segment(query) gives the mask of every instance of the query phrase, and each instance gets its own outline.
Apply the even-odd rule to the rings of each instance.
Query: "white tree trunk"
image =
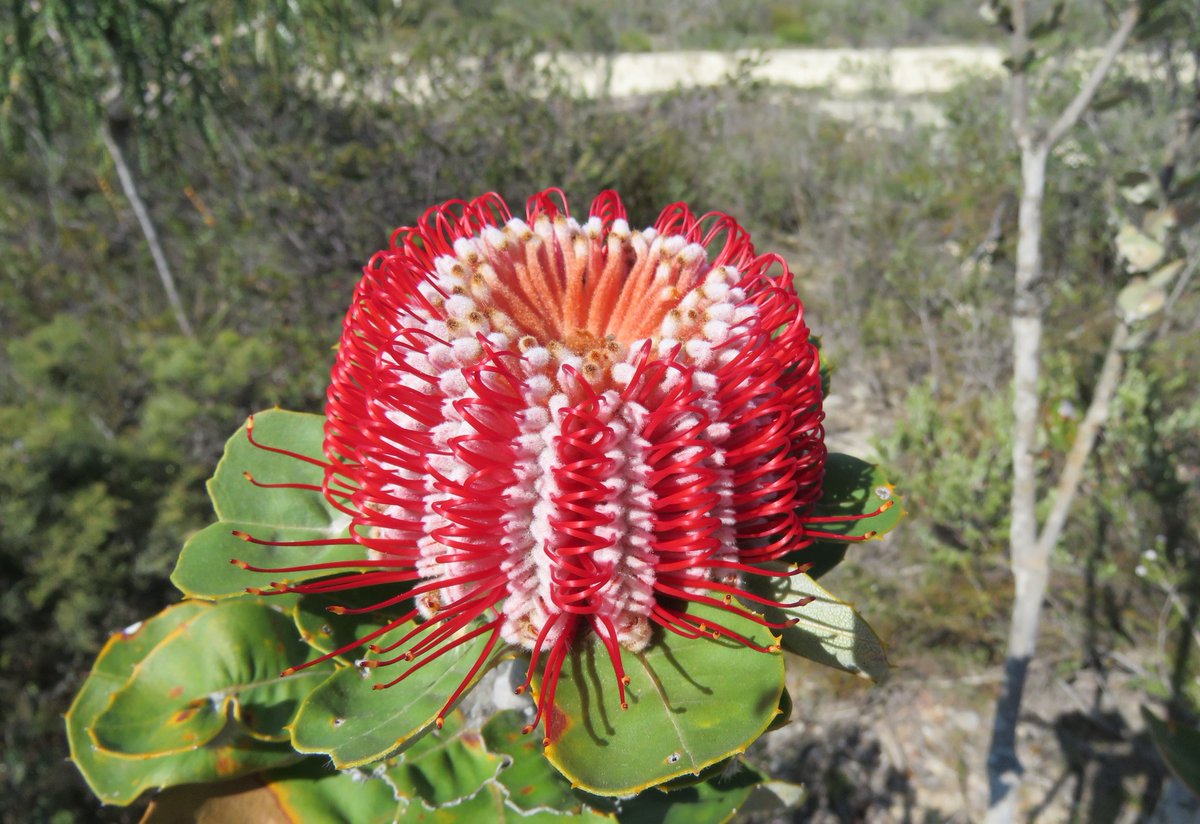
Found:
[[[986,824],[1009,824],[1017,820],[1018,798],[1022,769],[1017,753],[1016,736],[1025,682],[1035,651],[1042,603],[1049,583],[1049,562],[1097,435],[1107,416],[1110,401],[1119,382],[1127,328],[1119,325],[1086,417],[1077,434],[1059,482],[1054,508],[1044,530],[1039,533],[1036,510],[1038,495],[1036,452],[1040,396],[1038,388],[1043,321],[1040,299],[1042,215],[1048,155],[1055,144],[1070,131],[1085,111],[1137,23],[1140,8],[1134,3],[1122,14],[1119,25],[1078,93],[1042,137],[1029,123],[1030,106],[1026,64],[1029,25],[1025,0],[1013,0],[1011,7],[1013,27],[1012,125],[1021,154],[1021,180],[1013,314],[1011,319],[1013,362],[1013,485],[1010,507],[1010,561],[1014,579],[1014,594],[1002,690],[998,699],[988,759],[989,797]]]

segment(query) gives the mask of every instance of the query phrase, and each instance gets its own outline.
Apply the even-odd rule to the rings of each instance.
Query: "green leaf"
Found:
[[[281,671],[310,659],[312,651],[297,635],[291,616],[268,599],[245,599],[212,605],[166,634],[135,667],[127,683],[112,695],[110,706],[101,714],[91,732],[96,744],[106,750],[136,758],[190,751],[213,741],[234,717],[252,737],[273,741],[287,741],[286,726],[300,701],[333,667],[327,664],[309,668],[287,678],[280,678]]]
[[[119,756],[96,747],[88,732],[99,716],[109,705],[113,695],[127,683],[136,664],[166,636],[213,606],[202,602],[184,602],[169,607],[146,621],[110,637],[65,717],[70,754],[88,785],[102,802],[124,806],[134,802],[145,790],[187,783],[224,779],[290,763],[299,757],[290,747],[234,736],[188,752],[138,759]]]
[[[248,587],[267,587],[274,580],[299,581],[330,574],[329,570],[271,574],[248,572],[229,563],[236,558],[250,565],[266,569],[366,559],[366,550],[358,545],[302,546],[280,547],[252,543],[234,535],[235,531],[263,541],[296,541],[335,540],[347,537],[350,518],[330,504],[319,490],[259,487],[245,476],[248,472],[259,484],[296,483],[320,487],[325,476],[322,468],[297,458],[256,447],[250,442],[245,424],[226,444],[225,453],[207,487],[219,521],[196,534],[186,543],[172,575],[172,582],[186,595],[199,598],[224,598],[243,595]],[[273,410],[254,415],[254,439],[261,445],[284,449],[322,460],[323,416]]]
[[[386,782],[361,773],[333,771],[316,759],[307,759],[302,763],[289,768],[262,773],[237,782],[216,784],[199,784],[173,788],[160,794],[147,812],[141,824],[176,824],[180,822],[252,822],[256,824],[310,824],[314,822],[351,822],[355,824],[392,824],[400,806]]]
[[[513,709],[494,714],[483,726],[482,733],[489,750],[508,756],[511,762],[498,776],[498,780],[506,788],[510,804],[522,810],[548,809],[568,813],[579,813],[583,808],[583,802],[557,770],[553,768],[542,754],[542,737],[536,733],[522,733],[525,721],[522,713]]]
[[[260,483],[297,483],[322,486],[325,471],[320,467],[299,459],[257,447],[249,439],[247,428],[252,419],[254,440],[264,447],[285,449],[323,462],[324,416],[275,409],[257,413],[230,438],[214,475],[207,485],[218,518],[225,521],[237,521],[270,525],[281,524],[298,527],[328,528],[331,522],[344,520],[344,516],[329,504],[321,493],[291,489],[264,489],[248,482],[243,473],[250,472]]]
[[[869,534],[879,537],[892,530],[904,515],[903,508],[893,486],[877,465],[840,453],[831,453],[827,456],[822,497],[814,508],[813,515],[840,518],[866,515],[887,507],[873,517],[821,525],[820,531],[832,532],[844,537],[860,537]]]
[[[892,485],[877,465],[840,453],[830,453],[827,458],[822,497],[814,508],[811,517],[852,519],[812,525],[812,529],[846,538],[855,538],[870,535],[878,538],[893,529],[904,515],[903,506]],[[873,517],[853,519],[857,516],[868,515],[886,507]]]
[[[1161,242],[1131,223],[1126,222],[1119,229],[1114,241],[1119,257],[1124,261],[1129,272],[1143,272],[1152,269],[1161,262],[1165,253],[1165,249]]]
[[[1155,746],[1163,760],[1174,775],[1195,795],[1200,796],[1200,730],[1188,728],[1162,721],[1143,705],[1141,712]]]
[[[398,619],[406,612],[386,608],[376,609],[363,613],[331,614],[328,607],[339,606],[351,609],[366,607],[396,596],[401,590],[399,585],[386,585],[349,590],[331,595],[302,595],[294,613],[295,623],[302,638],[315,649],[324,654],[333,652],[352,644]],[[365,653],[365,645],[360,645],[338,656],[336,660],[348,666]]]
[[[617,820],[615,816],[586,809],[577,815],[571,815],[555,811],[539,811],[526,813],[512,807],[506,798],[502,787],[490,782],[471,798],[453,806],[437,808],[429,808],[419,801],[411,803],[397,818],[397,824],[459,824],[463,822],[486,822],[490,824],[562,824],[567,821],[576,824],[614,824]]]
[[[453,805],[475,794],[486,783],[496,777],[504,762],[503,757],[489,752],[479,731],[465,728],[462,713],[455,712],[448,715],[441,730],[427,734],[402,753],[395,764],[384,771],[383,776],[393,787],[398,796],[420,800],[432,807]]]
[[[387,782],[361,771],[335,771],[320,759],[306,759],[305,763],[286,770],[274,771],[265,775],[266,788],[295,824],[307,824],[311,822],[351,822],[355,824],[381,824],[394,821],[401,804]]]
[[[809,524],[808,529],[847,538],[859,538],[868,534],[879,537],[893,529],[905,513],[894,488],[877,466],[845,454],[831,453],[827,458],[822,497],[807,518],[851,518],[872,513],[889,501],[893,502],[889,508],[870,518]],[[817,541],[788,555],[789,563],[809,565],[808,574],[814,578],[820,578],[841,563],[847,552],[847,544],[836,538]]]
[[[374,689],[400,676],[410,664],[403,662],[380,668],[343,667],[313,691],[303,703],[291,728],[293,746],[302,753],[328,753],[336,767],[347,768],[375,762],[399,750],[431,727],[445,703],[467,675],[486,645],[487,635],[482,635],[443,654],[415,670],[403,681],[387,689]],[[500,659],[494,654],[474,676],[474,682]],[[391,635],[383,635],[378,642],[385,645]],[[412,625],[406,625],[394,631],[401,634]]]
[[[837,599],[808,575],[800,573],[786,578],[756,579],[753,583],[755,590],[783,604],[807,597],[814,599],[805,605],[785,609],[767,608],[767,617],[774,621],[797,620],[795,625],[782,631],[781,645],[785,650],[817,662],[858,675],[879,683],[887,679],[890,668],[882,642],[862,617],[848,604]]]
[[[764,779],[763,775],[743,762],[734,761],[720,769],[717,774],[707,780],[683,788],[667,790],[649,790],[628,801],[622,802],[620,808],[620,824],[720,824],[729,820],[747,801],[755,789]]]
[[[185,545],[172,575],[172,583],[186,595],[195,598],[221,599],[245,595],[250,588],[266,588],[273,582],[297,582],[330,575],[329,569],[296,572],[260,573],[248,571],[230,562],[237,560],[261,569],[275,569],[337,561],[352,562],[367,558],[365,549],[358,545],[308,546],[269,546],[248,542],[234,533],[245,533],[263,541],[301,541],[335,539],[347,535],[343,527],[336,533],[320,529],[290,527],[285,525],[268,526],[241,521],[219,521],[196,533]]]
[[[778,712],[784,679],[783,659],[779,654],[756,652],[730,640],[690,639],[664,632],[641,654],[621,649],[622,665],[631,682],[626,689],[629,707],[623,711],[607,651],[597,642],[581,644],[565,662],[552,709],[548,709],[546,758],[578,788],[600,795],[627,795],[703,769],[743,750],[766,730]],[[750,620],[711,606],[690,604],[690,615],[736,632],[764,647],[776,643],[768,631]]]

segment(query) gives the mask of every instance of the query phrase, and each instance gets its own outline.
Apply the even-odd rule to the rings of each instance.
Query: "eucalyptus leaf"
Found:
[[[67,713],[65,719],[71,757],[89,786],[102,802],[122,806],[130,804],[148,789],[230,778],[293,762],[300,757],[289,746],[254,740],[247,736],[220,736],[205,746],[191,751],[134,760],[102,750],[95,745],[89,733],[97,718],[109,705],[114,694],[128,682],[135,666],[165,637],[213,607],[205,602],[184,602],[166,608],[156,616],[110,637]]]
[[[133,669],[127,683],[113,694],[108,708],[99,716],[91,733],[98,747],[136,759],[194,750],[214,740],[233,719],[253,737],[271,741],[287,741],[286,726],[302,698],[332,670],[332,665],[322,664],[281,679],[280,672],[309,660],[313,652],[298,636],[290,614],[265,598],[232,601],[209,606],[165,635]]]
[[[622,709],[608,653],[596,640],[580,644],[564,664],[553,707],[547,709],[545,755],[553,765],[577,787],[598,795],[627,795],[703,769],[742,751],[762,734],[777,715],[784,684],[784,665],[780,654],[757,652],[731,640],[705,637],[690,639],[663,631],[645,651],[636,654],[621,648],[621,661],[630,682],[626,689],[628,709]],[[719,624],[767,648],[776,641],[767,630],[746,618],[704,604],[689,604],[689,615],[711,624]],[[535,679],[535,689],[541,691],[540,680]]]

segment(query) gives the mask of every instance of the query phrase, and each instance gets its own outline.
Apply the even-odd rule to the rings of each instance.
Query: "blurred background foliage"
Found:
[[[587,97],[532,57],[555,49],[598,54],[662,49],[1004,43],[972,3],[719,0],[593,3],[576,0],[418,0],[400,3],[191,3],[41,0],[0,10],[0,330],[0,578],[0,791],[3,821],[135,820],[137,811],[99,809],[68,762],[60,717],[107,634],[159,609],[171,596],[166,577],[184,537],[210,519],[203,487],[225,439],[251,411],[273,405],[319,411],[341,317],[365,258],[431,203],[495,189],[516,204],[543,186],[562,185],[579,211],[600,188],[619,187],[637,223],[675,199],[737,215],[764,248],[783,249],[797,272],[813,325],[838,367],[831,426],[874,441],[905,493],[911,521],[887,543],[860,548],[840,570],[906,672],[969,673],[1000,663],[1007,607],[1008,328],[1017,174],[1002,77],[972,76],[933,101],[940,115],[870,95],[852,119],[825,112],[819,92],[767,87],[746,80],[648,98]],[[1199,665],[1190,632],[1200,596],[1200,380],[1200,311],[1194,289],[1181,293],[1145,348],[1135,353],[1066,536],[1044,644],[1053,665],[1102,669],[1134,656],[1146,688],[1185,719],[1197,711]],[[1200,190],[1200,87],[1184,73],[1127,71],[1051,163],[1045,251],[1049,298],[1044,467],[1050,478],[1088,401],[1113,320],[1114,296],[1136,274],[1118,252],[1118,231],[1166,209],[1175,221],[1156,243],[1194,262]],[[103,131],[123,149],[175,275],[191,335],[172,317]],[[1185,0],[1170,0],[1168,23],[1146,27],[1135,49],[1154,67],[1200,48],[1200,14]],[[1106,4],[1075,0],[1043,49],[1047,59],[1106,30]],[[1068,66],[1040,93],[1055,103],[1069,97],[1079,74]],[[422,95],[386,94],[394,78],[421,78]]]

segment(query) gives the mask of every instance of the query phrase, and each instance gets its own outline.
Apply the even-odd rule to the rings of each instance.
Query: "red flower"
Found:
[[[498,642],[523,647],[532,656],[526,688],[540,665],[543,678],[536,722],[552,703],[561,667],[576,641],[591,633],[606,647],[623,693],[625,681],[618,647],[641,650],[657,629],[689,637],[725,637],[767,652],[730,629],[688,614],[688,602],[700,602],[776,627],[734,600],[763,601],[744,588],[744,576],[784,574],[761,568],[823,536],[805,522],[821,492],[824,458],[819,362],[787,265],[777,254],[757,255],[746,231],[726,214],[695,216],[682,202],[667,207],[650,229],[631,231],[618,195],[608,190],[595,199],[585,222],[573,220],[560,190],[531,197],[522,221],[494,194],[434,207],[413,227],[401,228],[365,268],[346,319],[327,400],[325,495],[353,517],[352,536],[373,559],[330,578],[282,587],[274,591],[326,592],[397,583],[397,594],[369,610],[410,602],[415,629],[386,647],[371,645],[370,667],[410,662],[390,684],[468,640],[486,635],[486,647],[443,713],[458,699]]]

